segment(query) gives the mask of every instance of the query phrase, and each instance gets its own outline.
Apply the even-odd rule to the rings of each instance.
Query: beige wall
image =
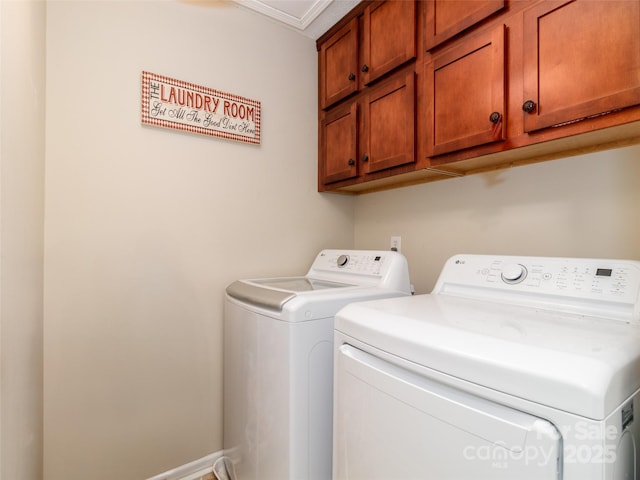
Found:
[[[462,178],[453,179],[362,196],[356,199],[355,234],[357,248],[388,248],[390,235],[401,235],[402,251],[408,259],[413,282],[418,293],[425,293],[431,290],[446,259],[458,253],[505,254],[543,256],[565,256],[640,259],[640,145]]]
[[[206,8],[191,2],[54,2],[47,3],[47,100],[44,351],[45,369],[44,467],[46,480],[106,479],[140,480],[222,449],[222,315],[224,287],[237,277],[303,274],[320,248],[353,246],[353,199],[316,193],[317,125],[316,100],[317,68],[314,42],[288,29],[224,2],[205,2]],[[262,101],[262,145],[258,146],[140,126],[140,71],[146,70]]]
[[[0,367],[0,480],[42,480],[42,289],[44,144],[45,42],[44,34],[45,4],[41,2],[14,2],[0,1]]]

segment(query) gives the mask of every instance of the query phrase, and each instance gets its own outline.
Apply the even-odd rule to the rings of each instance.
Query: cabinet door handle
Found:
[[[525,101],[522,107],[522,110],[527,113],[533,113],[536,109],[536,103],[531,100]]]
[[[490,122],[494,124],[498,123],[500,121],[501,117],[500,113],[498,112],[492,112],[489,118]]]
[[[348,165],[350,166],[354,166],[355,164],[355,160],[351,159],[348,160]]]
[[[350,81],[354,81],[356,78],[356,77],[354,73],[350,73],[348,77],[348,78]]]
[[[364,162],[368,162],[369,158],[368,155],[364,154],[366,155],[363,155],[362,160]]]
[[[367,71],[368,73],[369,69],[368,65],[364,64],[362,68],[362,72],[366,73]]]

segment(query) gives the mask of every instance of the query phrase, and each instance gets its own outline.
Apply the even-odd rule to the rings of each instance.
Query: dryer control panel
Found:
[[[566,310],[589,315],[612,317],[623,320],[640,322],[640,262],[628,260],[566,258],[468,255],[456,255],[448,260],[432,293],[451,294],[502,301],[509,303],[545,305],[557,310]]]

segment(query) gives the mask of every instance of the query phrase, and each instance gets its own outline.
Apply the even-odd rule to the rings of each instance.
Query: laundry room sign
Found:
[[[217,137],[253,144],[260,144],[260,125],[261,105],[259,101],[174,79],[164,76],[144,71],[142,71],[142,123],[150,125]]]

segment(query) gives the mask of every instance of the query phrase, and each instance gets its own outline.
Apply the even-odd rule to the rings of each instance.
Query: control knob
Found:
[[[503,267],[501,276],[504,282],[510,284],[516,284],[521,282],[525,279],[527,275],[527,271],[526,267],[520,264],[508,264]]]
[[[349,261],[349,256],[343,254],[338,257],[337,262],[338,267],[342,267],[346,266]]]

